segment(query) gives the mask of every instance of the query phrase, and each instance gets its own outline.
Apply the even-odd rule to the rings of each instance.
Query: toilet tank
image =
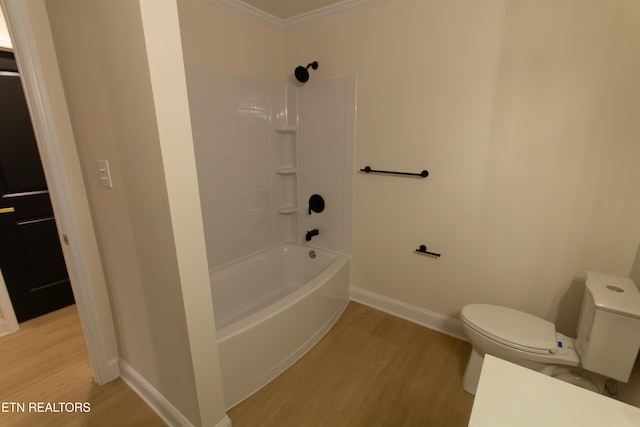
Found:
[[[578,327],[576,343],[576,349],[580,357],[583,368],[587,370],[627,383],[640,347],[640,293],[631,279],[593,272],[587,272],[586,285]]]

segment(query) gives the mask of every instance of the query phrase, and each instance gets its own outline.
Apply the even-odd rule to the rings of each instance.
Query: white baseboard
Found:
[[[350,287],[350,300],[363,304],[398,317],[462,340],[467,341],[464,335],[461,322],[457,319],[418,307],[356,287]],[[157,414],[168,426],[194,427],[193,424],[136,371],[122,359],[119,360],[120,375],[124,382],[136,392]],[[226,415],[215,427],[233,427],[230,418]]]
[[[8,327],[5,320],[4,319],[0,319],[0,337],[10,333],[9,332]]]
[[[360,303],[431,329],[435,330],[462,340],[467,341],[464,335],[461,322],[457,319],[434,312],[418,307],[356,287],[351,287],[350,292],[350,299],[356,302]]]
[[[227,416],[226,416],[218,423],[213,427],[232,427],[232,423],[230,418]]]
[[[124,360],[120,359],[119,362],[121,377],[126,384],[148,404],[151,408],[168,426],[185,427],[195,427],[192,423],[159,392],[150,384],[136,371],[129,365]],[[226,416],[214,427],[232,427],[230,417]]]

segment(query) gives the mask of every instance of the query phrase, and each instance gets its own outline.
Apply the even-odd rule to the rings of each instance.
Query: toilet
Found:
[[[470,358],[463,376],[463,388],[471,394],[475,394],[479,379],[484,355],[489,354],[594,391],[601,393],[607,378],[627,383],[640,348],[640,293],[631,279],[593,272],[587,272],[584,297],[577,327],[577,338],[573,339],[556,332],[554,324],[530,314],[501,306],[485,304],[471,304],[463,307],[460,317],[465,335],[473,347]]]

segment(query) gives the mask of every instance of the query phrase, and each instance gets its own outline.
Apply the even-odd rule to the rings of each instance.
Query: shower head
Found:
[[[306,67],[302,66],[297,66],[294,73],[296,78],[299,82],[304,83],[308,81],[309,79],[309,75],[308,68],[310,67],[314,70],[318,69],[318,63],[317,61],[313,61],[313,62],[309,64]]]

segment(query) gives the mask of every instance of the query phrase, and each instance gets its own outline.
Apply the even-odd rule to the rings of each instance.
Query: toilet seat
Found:
[[[500,306],[484,304],[473,304],[463,307],[460,318],[465,325],[478,333],[502,344],[525,352],[537,354],[547,354],[554,353],[558,348],[556,333],[554,324],[545,320],[523,312]]]

